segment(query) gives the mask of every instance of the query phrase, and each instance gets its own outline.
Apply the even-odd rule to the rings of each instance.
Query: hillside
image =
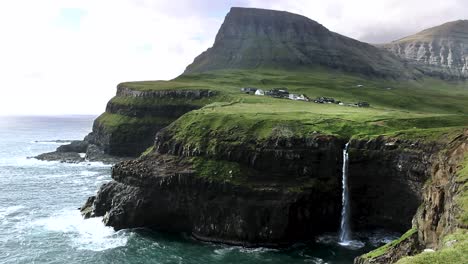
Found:
[[[320,24],[306,17],[286,12],[249,8],[232,8],[226,17],[217,35],[213,46],[196,58],[192,64],[187,67],[185,74],[224,69],[255,69],[262,68],[290,70],[305,69],[313,70],[318,66],[326,67],[370,76],[393,77],[412,76],[412,72],[395,57],[388,53],[372,46],[330,31]]]
[[[257,9],[232,8],[226,18],[212,47],[197,57],[181,76],[169,81],[124,82],[118,85],[116,96],[109,101],[105,112],[95,120],[93,131],[85,138],[87,158],[90,146],[110,155],[136,157],[113,166],[113,180],[103,185],[95,196],[90,197],[82,208],[84,217],[104,216],[104,223],[117,229],[140,228],[186,233],[200,240],[245,246],[287,246],[300,242],[314,241],[315,235],[338,231],[343,198],[344,163],[348,162],[352,230],[385,229],[406,234],[400,239],[357,259],[358,263],[392,263],[404,256],[420,253],[426,247],[440,250],[445,236],[457,228],[466,229],[466,223],[457,219],[465,215],[464,185],[467,177],[456,178],[468,144],[468,81],[459,79],[450,81],[434,77],[417,75],[389,52],[332,32],[308,18],[285,12]],[[258,89],[259,94],[247,93],[240,88]],[[464,251],[455,242],[457,255]],[[412,217],[419,226],[412,228]],[[349,154],[349,160],[344,158],[343,151]],[[277,96],[279,91],[288,96]]]
[[[440,77],[448,79],[459,78],[468,78],[468,20],[458,20],[424,30],[418,33],[384,45],[382,47],[407,61],[421,70],[426,74]]]

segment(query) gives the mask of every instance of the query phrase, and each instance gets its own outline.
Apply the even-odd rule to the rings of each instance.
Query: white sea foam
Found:
[[[70,239],[73,247],[79,250],[101,251],[113,248],[125,246],[129,235],[124,231],[115,232],[113,228],[104,226],[102,222],[102,218],[83,219],[78,210],[66,210],[46,218],[36,220],[33,225],[39,226],[51,232],[56,232],[66,234]]]
[[[325,235],[318,236],[315,240],[315,242],[326,245],[337,244],[348,249],[354,250],[359,249],[365,246],[365,242],[358,240],[353,240],[341,241],[339,235],[335,234],[323,234]]]
[[[346,241],[342,241],[338,242],[338,244],[346,248],[354,250],[359,249],[365,246],[365,243],[361,241],[357,240],[348,240]]]
[[[72,143],[72,141],[68,140],[42,140],[40,141],[30,141],[30,143],[38,144],[53,145],[63,145]]]
[[[86,171],[81,171],[79,175],[82,176],[93,176],[98,174],[101,172],[93,171],[84,170]]]
[[[15,206],[11,206],[4,208],[0,208],[0,219],[4,219],[10,216],[17,214],[17,212],[26,207],[19,205]]]
[[[59,164],[59,162],[57,161],[44,161],[32,158],[24,157],[15,157],[13,158],[8,158],[0,159],[0,165],[5,166],[27,167],[36,167],[49,166],[53,166]]]

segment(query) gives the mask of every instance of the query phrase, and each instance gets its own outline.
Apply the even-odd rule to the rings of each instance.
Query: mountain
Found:
[[[250,8],[243,8],[233,7],[227,15],[215,39],[214,45],[196,58],[193,63],[186,68],[185,73],[198,73],[212,70],[229,69],[245,69],[264,68],[297,69],[303,68],[308,69],[320,66],[368,75],[383,77],[398,77],[404,75],[409,75],[408,70],[398,58],[390,53],[365,43],[340,35],[329,30],[320,24],[306,17],[288,12]]]
[[[437,76],[448,79],[459,78],[468,78],[468,20],[460,20],[449,22],[435,27],[424,30],[418,33],[392,42],[382,46],[387,50],[406,60],[411,64],[422,70],[425,74]]]

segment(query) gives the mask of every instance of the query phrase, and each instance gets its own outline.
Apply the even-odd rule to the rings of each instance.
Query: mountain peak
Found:
[[[304,16],[287,12],[263,9],[233,7],[227,15],[216,37],[213,46],[196,58],[192,64],[188,66],[184,73],[193,73],[225,69],[254,69],[258,68],[291,69],[309,69],[319,66],[377,76],[401,76],[404,66],[400,61],[385,51],[380,50],[372,46],[330,31],[320,24]]]
[[[441,25],[429,28],[421,31],[415,34],[401,39],[393,42],[402,42],[418,40],[432,40],[438,38],[438,39],[443,38],[449,39],[464,38],[468,38],[468,20],[458,20],[454,21],[448,22]]]
[[[468,78],[468,20],[457,20],[427,29],[410,36],[397,40],[382,46],[412,64],[427,74],[447,78]]]

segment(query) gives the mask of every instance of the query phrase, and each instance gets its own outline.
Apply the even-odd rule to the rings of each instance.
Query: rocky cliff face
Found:
[[[468,130],[465,129],[463,133],[450,142],[442,149],[429,156],[427,168],[430,176],[422,188],[418,192],[421,196],[422,202],[412,220],[412,229],[399,240],[360,257],[355,260],[355,264],[380,263],[394,263],[407,256],[415,255],[421,252],[425,249],[440,250],[446,247],[452,247],[460,241],[454,240],[445,245],[442,239],[458,230],[467,230],[468,226],[462,215],[464,209],[462,204],[466,198],[466,178],[460,181],[458,174],[460,170],[468,152]],[[452,254],[459,254],[460,252],[453,251]]]
[[[214,45],[196,58],[192,64],[187,67],[185,73],[191,73],[222,69],[269,68],[291,69],[310,68],[319,66],[376,76],[393,77],[411,76],[411,70],[405,67],[397,58],[386,52],[372,46],[330,31],[318,23],[305,17],[287,12],[249,8],[232,8],[228,14],[216,37]]]
[[[437,76],[447,79],[464,79],[468,78],[468,20],[458,20],[425,30],[418,33],[382,46],[385,49],[395,54],[429,75]]]
[[[168,125],[182,115],[190,111],[200,108],[203,104],[199,103],[200,100],[215,96],[216,92],[205,89],[156,90],[148,91],[135,90],[122,84],[118,86],[116,97],[108,102],[105,113],[95,120],[92,131],[84,140],[99,147],[107,154],[118,156],[137,156],[153,144],[156,132]]]
[[[249,246],[277,246],[310,239],[318,233],[335,230],[338,224],[341,205],[340,178],[342,140],[331,137],[318,137],[305,140],[287,140],[275,145],[268,142],[256,145],[257,151],[236,153],[234,148],[226,152],[232,154],[221,155],[218,160],[203,157],[201,162],[196,161],[202,157],[175,142],[159,139],[155,146],[156,152],[133,161],[124,162],[115,166],[112,173],[113,181],[101,187],[95,199],[91,199],[82,209],[89,215],[104,216],[105,223],[116,228],[142,227],[190,233],[197,239]],[[243,149],[251,149],[248,145]]]
[[[349,180],[353,222],[356,227],[365,228],[385,227],[397,231],[403,232],[411,228],[411,220],[423,199],[422,187],[431,174],[431,157],[442,147],[434,143],[423,143],[391,138],[379,137],[368,141],[362,140],[352,140],[350,146],[350,153]]]
[[[114,166],[112,174],[113,181],[102,186],[96,197],[91,199],[82,209],[87,216],[104,216],[105,223],[118,229],[136,227],[141,227],[191,233],[195,237],[203,240],[250,246],[258,245],[277,246],[311,239],[317,234],[338,229],[341,205],[341,186],[342,150],[346,141],[332,136],[318,135],[307,138],[278,138],[261,141],[247,141],[240,144],[220,143],[220,148],[193,147],[189,143],[174,137],[169,127],[158,132],[153,152],[136,160],[124,162]],[[430,175],[431,157],[440,150],[440,145],[380,137],[372,140],[352,140],[350,147],[350,174],[349,179],[352,201],[352,224],[354,229],[386,228],[402,231],[409,227],[413,216],[424,197],[422,187]]]

